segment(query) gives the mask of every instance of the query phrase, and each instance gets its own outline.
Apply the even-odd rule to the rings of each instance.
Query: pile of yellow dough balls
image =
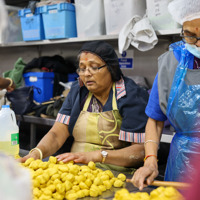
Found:
[[[95,163],[91,161],[86,165],[77,165],[72,162],[64,163],[61,161],[58,162],[56,157],[51,156],[48,162],[44,162],[41,160],[35,160],[32,158],[27,159],[25,163],[21,163],[21,165],[29,169],[31,173],[32,177],[33,185],[33,200],[50,200],[54,199],[59,200],[67,199],[70,200],[74,200],[88,196],[95,197],[101,195],[103,191],[109,190],[112,186],[117,187],[122,187],[126,178],[125,174],[119,174],[116,178],[110,170],[104,171],[96,167]]]
[[[184,200],[183,196],[174,188],[172,187],[158,187],[158,188],[153,190],[150,194],[150,195],[146,192],[129,193],[129,191],[128,190],[124,188],[119,190],[115,193],[115,196],[113,200]]]

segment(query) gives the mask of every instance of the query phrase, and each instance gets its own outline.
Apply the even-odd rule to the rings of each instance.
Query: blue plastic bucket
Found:
[[[49,101],[53,96],[54,75],[54,73],[52,72],[28,72],[23,75],[25,81],[25,85],[28,86],[34,86],[34,100],[37,102],[41,103],[45,101]]]

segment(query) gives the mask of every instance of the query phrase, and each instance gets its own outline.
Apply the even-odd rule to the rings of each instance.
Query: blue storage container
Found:
[[[68,38],[77,37],[76,21],[75,12],[75,7],[73,4],[69,3],[59,3],[61,4],[48,5],[41,7],[41,11],[43,19],[45,36],[46,39],[53,39]]]
[[[44,34],[44,29],[43,25],[42,16],[40,12],[41,7],[35,9],[35,13],[33,14],[30,9],[25,9],[19,10],[18,14],[20,18],[22,31],[23,39],[25,41],[41,40],[45,39]]]
[[[78,77],[78,74],[76,73],[69,73],[68,76],[68,82],[76,81]]]
[[[23,75],[25,81],[25,85],[28,86],[34,86],[34,99],[35,101],[40,103],[46,101],[50,100],[53,96],[54,74],[53,72],[28,72]]]

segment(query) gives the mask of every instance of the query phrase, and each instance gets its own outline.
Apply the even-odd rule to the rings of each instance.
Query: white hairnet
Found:
[[[182,25],[185,21],[189,21],[200,18],[200,0],[173,0],[173,1],[169,3],[168,8],[169,12],[172,16],[175,21]]]

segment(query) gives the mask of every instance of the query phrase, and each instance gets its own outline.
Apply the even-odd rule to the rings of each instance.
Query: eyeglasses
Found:
[[[83,68],[79,68],[77,69],[77,73],[80,75],[84,75],[87,69],[89,72],[89,73],[93,75],[94,74],[98,73],[100,69],[106,66],[106,63],[105,65],[98,67],[93,67]]]
[[[195,44],[199,41],[197,40],[200,40],[200,37],[190,36],[185,36],[184,34],[184,30],[182,29],[180,36],[181,36],[183,41],[189,44]]]

